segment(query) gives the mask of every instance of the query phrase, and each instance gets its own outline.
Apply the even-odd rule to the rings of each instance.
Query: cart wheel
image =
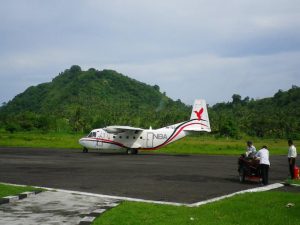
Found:
[[[245,173],[244,169],[241,169],[239,173],[239,180],[241,183],[245,182]]]

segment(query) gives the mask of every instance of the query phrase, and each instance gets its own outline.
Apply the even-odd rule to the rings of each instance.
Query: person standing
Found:
[[[256,149],[252,142],[253,141],[247,141],[247,143],[246,156],[251,157],[255,156],[256,152]]]
[[[294,171],[295,163],[297,155],[296,147],[294,145],[292,140],[290,140],[292,139],[288,140],[289,149],[288,150],[288,158],[289,168],[291,179],[295,178],[294,177]]]
[[[259,158],[259,167],[262,178],[262,185],[268,185],[268,174],[270,165],[269,156],[269,151],[267,147],[268,146],[263,146],[262,149],[261,149],[256,153],[256,157]]]

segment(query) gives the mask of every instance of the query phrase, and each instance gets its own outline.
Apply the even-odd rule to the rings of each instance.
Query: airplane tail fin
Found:
[[[206,102],[204,99],[196,99],[194,103],[191,115],[190,122],[192,125],[188,126],[183,130],[187,131],[204,131],[211,132],[211,129],[208,114]]]

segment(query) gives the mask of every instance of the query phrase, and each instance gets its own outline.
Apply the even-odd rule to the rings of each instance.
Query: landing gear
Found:
[[[88,150],[85,146],[83,149],[83,153],[88,153]]]
[[[127,154],[129,155],[131,155],[136,154],[134,155],[138,154],[138,150],[137,149],[133,149],[129,148],[128,150],[127,148]]]

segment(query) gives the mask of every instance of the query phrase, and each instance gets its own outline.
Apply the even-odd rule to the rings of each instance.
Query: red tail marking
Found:
[[[199,111],[193,111],[196,113],[198,120],[201,120],[201,117],[204,110],[202,107]]]

